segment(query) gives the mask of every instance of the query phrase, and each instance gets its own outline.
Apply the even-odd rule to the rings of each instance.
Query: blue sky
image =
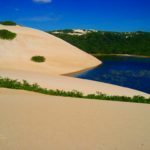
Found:
[[[140,31],[138,30],[146,31],[150,31],[150,0],[0,0],[0,20],[11,20],[15,21],[19,24],[44,30],[65,29],[71,29],[71,28],[75,29],[79,28],[84,29],[94,29],[112,31]]]

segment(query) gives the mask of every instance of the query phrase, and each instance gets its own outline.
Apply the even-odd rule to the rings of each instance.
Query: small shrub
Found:
[[[40,93],[44,94],[57,96],[72,97],[81,98],[92,99],[114,101],[130,102],[137,103],[141,103],[150,104],[150,98],[146,98],[141,96],[128,97],[124,96],[109,96],[105,94],[100,93],[94,94],[83,95],[83,93],[78,91],[72,90],[74,91],[71,91],[55,90],[43,88],[39,86],[39,85],[35,83],[36,84],[30,84],[25,80],[22,81],[22,82],[15,80],[10,79],[8,78],[4,78],[0,77],[0,88],[4,88],[17,89],[31,91]]]
[[[4,30],[0,30],[0,38],[6,40],[11,40],[15,38],[16,37],[16,33],[11,32],[7,30],[3,29]]]
[[[3,21],[5,22],[0,22],[0,24],[5,25],[12,26],[16,26],[16,23],[11,21]]]
[[[31,59],[32,61],[40,63],[43,62],[45,62],[45,57],[41,56],[33,56]]]

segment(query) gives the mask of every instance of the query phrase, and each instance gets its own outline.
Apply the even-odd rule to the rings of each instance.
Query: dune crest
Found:
[[[17,34],[17,37],[13,40],[12,41],[4,40],[0,39],[0,68],[4,68],[11,69],[27,71],[39,72],[49,74],[63,74],[67,73],[74,72],[99,65],[101,62],[97,59],[64,41],[56,37],[45,32],[29,28],[18,26],[6,26],[0,25],[0,29],[4,29],[8,30]],[[32,56],[37,56],[37,55],[44,56],[47,60],[43,63],[36,63],[31,61]]]

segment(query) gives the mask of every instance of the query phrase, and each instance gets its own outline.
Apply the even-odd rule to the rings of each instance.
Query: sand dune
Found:
[[[150,109],[150,105],[123,103],[91,100],[49,96],[25,91],[20,91],[4,89],[0,88],[0,150],[61,150],[142,150],[149,150],[150,146],[149,138],[150,140],[150,118],[149,120]],[[0,38],[0,76],[21,80],[26,80],[32,83],[37,83],[44,88],[55,89],[62,89],[67,91],[74,90],[82,91],[84,94],[95,93],[96,91],[111,95],[130,96],[139,95],[149,97],[150,95],[142,92],[109,84],[98,82],[90,81],[61,75],[86,69],[99,65],[101,62],[92,56],[57,38],[44,32],[23,27],[18,26],[10,27],[0,25],[0,29],[7,29],[17,33],[17,38],[12,41],[2,40]],[[45,63],[35,63],[30,60],[33,55],[41,55],[47,58]]]
[[[150,131],[150,121],[149,117],[150,111],[150,105],[140,104],[126,103],[102,101],[87,100],[70,98],[59,97],[49,96],[38,94],[30,92],[10,90],[4,89],[0,89],[0,150],[62,150],[149,150],[150,146]]]
[[[13,32],[17,33],[17,38],[11,41],[3,40],[0,39],[0,68],[4,68],[27,71],[47,73],[48,74],[64,74],[66,73],[78,71],[86,68],[90,68],[100,64],[101,63],[99,60],[88,54],[71,45],[66,42],[47,33],[37,30],[19,26],[6,26],[0,25],[0,29],[6,29]],[[39,64],[31,61],[31,57],[36,55],[40,55],[45,57],[47,62]]]
[[[61,89],[69,91],[72,90],[76,90],[84,92],[85,94],[94,93],[98,91],[109,95],[113,95],[130,96],[139,95],[149,97],[149,95],[135,90],[130,89],[108,84],[97,82],[85,80],[77,79],[70,77],[60,76],[60,75],[87,69],[102,64],[99,60],[92,56],[71,45],[64,41],[51,35],[41,31],[29,28],[18,26],[6,26],[0,25],[0,29],[6,29],[13,32],[17,33],[17,38],[11,41],[5,40],[0,39],[0,76],[7,77],[15,79],[26,80],[32,83],[37,83],[43,87],[54,89]],[[46,58],[46,62],[42,63],[37,63],[30,61],[31,57],[36,55],[41,55]]]

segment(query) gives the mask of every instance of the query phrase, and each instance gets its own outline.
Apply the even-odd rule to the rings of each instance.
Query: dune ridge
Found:
[[[68,43],[45,32],[37,30],[24,27],[16,26],[6,26],[0,25],[0,29],[6,29],[10,31],[15,32],[17,35],[16,39],[12,41],[0,40],[0,56],[1,60],[0,63],[0,67],[4,67],[10,69],[14,69],[18,70],[29,71],[40,72],[50,74],[63,74],[76,71],[83,70],[83,69],[93,67],[102,63],[99,60],[88,54],[69,44]],[[36,55],[40,55],[45,57],[46,58],[46,62],[44,63],[38,64],[34,62],[30,61],[31,57]]]

